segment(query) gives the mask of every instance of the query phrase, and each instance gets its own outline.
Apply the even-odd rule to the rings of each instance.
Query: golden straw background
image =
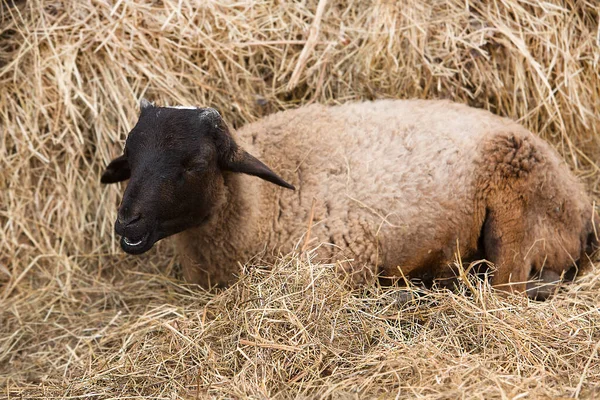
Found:
[[[0,17],[0,397],[36,399],[47,398],[161,398],[370,398],[483,399],[600,397],[600,271],[596,268],[542,304],[519,297],[499,298],[482,281],[465,279],[459,292],[374,287],[351,293],[334,276],[332,265],[312,265],[303,254],[286,256],[270,270],[246,266],[238,284],[215,295],[183,283],[174,253],[166,240],[142,257],[127,256],[119,249],[112,227],[123,186],[105,187],[98,184],[102,168],[121,151],[125,135],[137,120],[138,102],[142,95],[162,105],[199,105],[217,107],[233,127],[274,112],[314,102],[334,104],[361,99],[394,98],[448,98],[516,119],[552,143],[584,181],[596,200],[600,199],[600,7],[596,0],[520,1],[516,0],[292,1],[124,0],[1,0]]]

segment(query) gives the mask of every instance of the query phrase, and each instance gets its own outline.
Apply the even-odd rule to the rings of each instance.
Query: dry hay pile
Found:
[[[561,396],[600,397],[600,271],[595,270],[544,304],[517,298],[500,299],[479,281],[466,281],[457,293],[376,287],[352,293],[333,277],[331,265],[313,265],[301,255],[284,257],[272,270],[246,267],[238,284],[216,295],[183,284],[168,242],[140,258],[123,255],[112,232],[120,189],[99,186],[100,169],[120,151],[125,134],[136,120],[138,98],[143,95],[162,104],[214,105],[236,126],[272,112],[316,101],[330,103],[387,97],[450,98],[517,119],[552,142],[598,198],[600,142],[600,36],[597,0],[559,0],[529,2],[514,0],[385,1],[341,0],[292,2],[159,0],[153,1],[54,0],[2,1],[0,20],[0,394],[10,398],[146,398],[265,397],[336,398],[392,397],[405,398],[537,398]]]

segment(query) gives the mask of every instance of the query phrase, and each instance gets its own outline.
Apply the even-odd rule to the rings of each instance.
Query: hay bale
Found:
[[[547,303],[537,304],[521,298],[498,299],[485,287],[472,292],[467,284],[459,293],[373,288],[363,293],[350,293],[333,277],[331,265],[314,265],[297,255],[283,259],[271,270],[248,268],[237,285],[215,296],[181,284],[169,244],[162,243],[150,254],[135,258],[121,254],[112,231],[120,189],[99,186],[100,170],[120,149],[126,134],[136,120],[138,99],[143,95],[164,104],[192,104],[216,106],[235,127],[272,112],[312,102],[339,103],[359,99],[392,98],[449,98],[520,120],[523,124],[551,141],[598,197],[600,142],[600,65],[599,9],[590,2],[555,0],[533,4],[514,0],[425,2],[409,0],[399,4],[387,1],[225,2],[158,1],[132,2],[9,0],[0,4],[0,361],[0,385],[8,395],[32,398],[63,396],[164,398],[205,397],[431,397],[592,396],[600,383],[599,274],[596,269]]]

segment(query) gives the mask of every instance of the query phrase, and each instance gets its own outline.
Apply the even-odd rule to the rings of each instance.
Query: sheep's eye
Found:
[[[183,168],[184,166],[184,171],[187,173],[194,173],[201,172],[206,167],[205,163],[199,162],[190,162],[188,163],[184,163]]]

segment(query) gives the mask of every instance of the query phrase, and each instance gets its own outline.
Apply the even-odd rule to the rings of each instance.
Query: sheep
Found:
[[[240,264],[259,254],[265,262],[299,245],[314,247],[312,254],[316,261],[349,260],[338,264],[354,284],[367,284],[377,276],[395,279],[408,277],[430,282],[451,277],[457,253],[465,261],[484,258],[493,263],[492,286],[508,292],[531,292],[529,296],[546,298],[550,291],[527,283],[530,278],[549,284],[587,264],[597,245],[594,208],[588,195],[558,154],[544,141],[515,122],[486,111],[447,101],[429,100],[382,100],[333,106],[315,104],[274,114],[232,132],[216,109],[188,107],[158,107],[142,99],[139,120],[126,139],[124,154],[109,163],[100,181],[107,184],[129,179],[115,224],[123,251],[134,255],[146,252],[159,240],[173,235],[186,280],[205,287],[226,286],[234,280]]]

